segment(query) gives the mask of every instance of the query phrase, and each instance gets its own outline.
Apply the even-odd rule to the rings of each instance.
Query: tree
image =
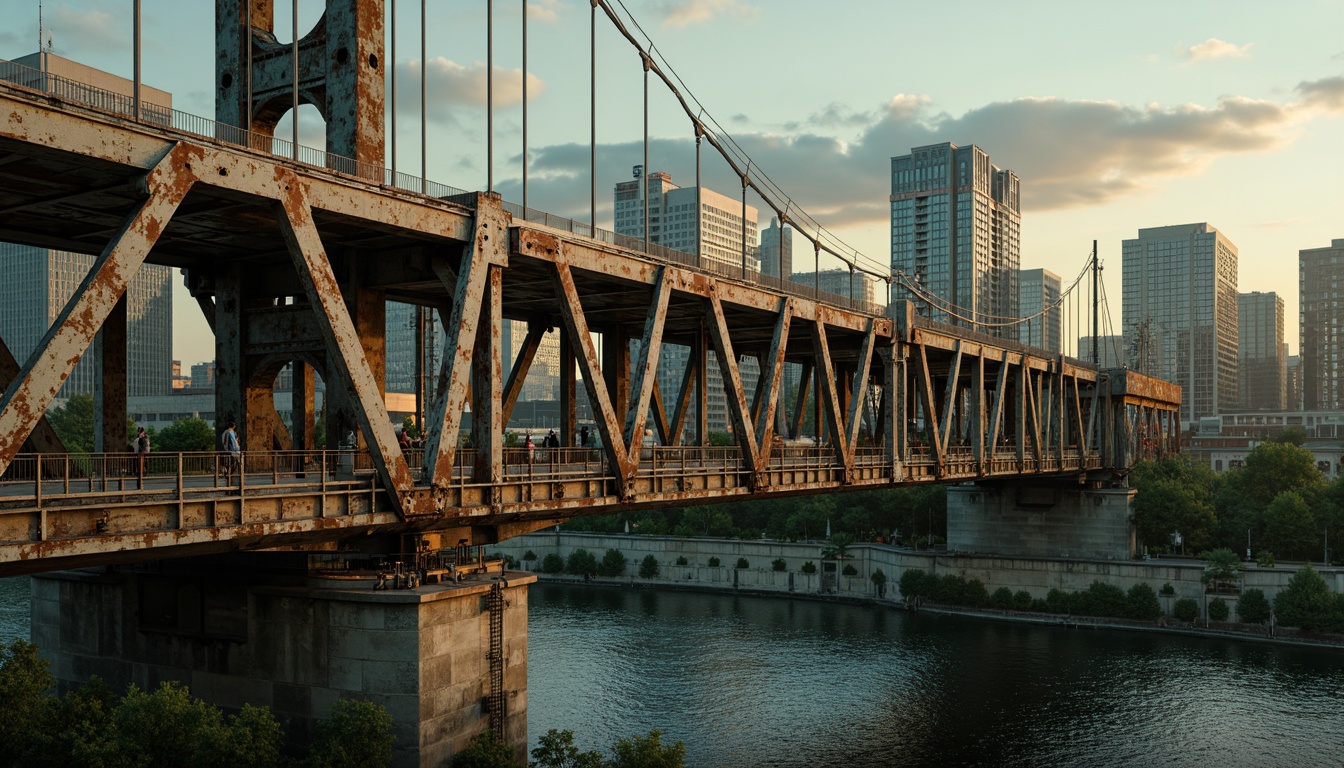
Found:
[[[1241,564],[1238,555],[1229,548],[1220,548],[1200,553],[1200,558],[1205,561],[1205,565],[1201,580],[1210,589],[1215,592],[1221,591],[1225,589],[1235,590],[1236,581],[1241,570]]]
[[[885,593],[885,588],[887,581],[887,576],[880,568],[874,570],[870,577],[879,597],[883,597]]]
[[[318,723],[317,737],[310,751],[307,764],[308,768],[357,768],[366,767],[384,768],[391,765],[394,737],[391,731],[392,717],[384,708],[371,702],[342,698],[333,704],[329,718]]]
[[[737,531],[731,513],[723,506],[697,507],[689,508],[683,512],[680,524],[675,527],[675,535],[684,537],[701,536],[724,537],[733,537]]]
[[[4,716],[0,718],[0,765],[17,765],[26,748],[32,725],[44,707],[43,693],[54,685],[49,663],[38,656],[37,646],[22,640],[16,640],[9,645],[0,649],[0,700],[4,707]]]
[[[852,545],[854,538],[851,534],[843,532],[837,532],[831,536],[826,547],[822,551],[821,556],[823,559],[834,560],[844,560],[848,555],[848,548]]]
[[[626,557],[618,550],[610,547],[605,553],[603,558],[597,569],[598,575],[605,577],[618,577],[624,574],[627,561]]]
[[[1185,622],[1193,622],[1198,616],[1199,608],[1197,602],[1190,598],[1181,598],[1176,601],[1173,610],[1173,615],[1179,620]]]
[[[552,729],[538,739],[538,746],[532,750],[530,768],[603,768],[604,762],[602,755],[596,751],[580,752],[574,744],[574,735],[572,731]]]
[[[1146,583],[1139,583],[1132,586],[1128,591],[1126,597],[1128,608],[1128,616],[1133,619],[1149,621],[1156,620],[1161,614],[1161,607],[1157,595],[1150,585]]]
[[[1238,617],[1241,622],[1260,624],[1270,619],[1270,605],[1261,589],[1246,589],[1240,596],[1237,608]]]
[[[654,729],[646,737],[634,736],[617,741],[612,748],[614,759],[608,763],[609,768],[683,768],[685,755],[685,745],[680,740],[670,746],[661,743],[661,731]]]
[[[1308,559],[1318,548],[1318,528],[1315,518],[1305,500],[1297,492],[1289,490],[1278,494],[1268,506],[1265,513],[1266,522],[1265,535],[1269,545],[1278,555],[1287,558],[1297,558]]]
[[[49,422],[69,453],[85,453],[92,452],[94,444],[94,400],[91,395],[80,393],[69,398],[64,405],[50,410],[48,414]]]
[[[558,553],[549,553],[543,558],[541,568],[543,573],[550,574],[558,574],[564,571],[565,565],[564,559]]]
[[[191,452],[212,451],[215,447],[215,433],[210,424],[198,418],[186,418],[177,420],[152,435],[152,446],[156,451],[173,452]]]
[[[1275,597],[1274,606],[1275,614],[1279,623],[1307,630],[1327,629],[1334,623],[1332,615],[1336,609],[1336,603],[1326,583],[1315,569],[1308,565],[1293,575],[1286,587]]]
[[[518,764],[514,757],[513,749],[488,729],[479,733],[468,746],[455,754],[451,762],[452,768],[518,768]]]
[[[659,565],[658,561],[652,554],[648,554],[642,559],[639,569],[639,574],[641,578],[650,579],[659,576]]]
[[[1159,462],[1141,462],[1132,469],[1131,481],[1137,492],[1132,504],[1138,537],[1149,546],[1166,541],[1173,532],[1180,531],[1191,548],[1198,550],[1207,546],[1213,539],[1216,521],[1214,498],[1218,477],[1206,466],[1183,454],[1168,457]]]
[[[1306,432],[1300,427],[1296,426],[1291,426],[1286,428],[1276,435],[1267,439],[1267,442],[1271,442],[1296,446],[1302,446],[1305,442],[1307,438]]]
[[[1229,607],[1227,603],[1222,597],[1211,599],[1208,605],[1208,618],[1213,621],[1226,621],[1229,615]]]
[[[577,576],[591,576],[597,572],[597,562],[595,556],[585,549],[580,548],[573,551],[569,556],[566,563],[566,573]]]

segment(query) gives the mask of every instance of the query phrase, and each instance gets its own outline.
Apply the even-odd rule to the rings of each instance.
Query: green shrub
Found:
[[[308,765],[325,768],[359,768],[365,766],[391,766],[394,738],[392,731],[392,717],[382,706],[366,701],[340,699],[332,705],[329,719],[319,722],[317,737],[310,752]],[[490,765],[485,762],[475,765]]]
[[[557,553],[549,553],[542,559],[542,572],[548,574],[557,574],[562,573],[565,569],[565,563],[563,558]]]
[[[517,768],[518,763],[514,760],[512,747],[494,734],[493,730],[487,729],[480,732],[470,744],[452,756],[451,768]]]
[[[1271,568],[1276,566],[1276,562],[1274,554],[1267,550],[1261,550],[1256,557],[1258,567]]]
[[[1227,603],[1222,597],[1211,599],[1208,605],[1208,619],[1215,621],[1227,621],[1229,614],[1229,607]]]
[[[536,560],[537,556],[535,552],[529,549],[523,556],[522,560],[529,562]]]
[[[1238,618],[1240,622],[1258,624],[1269,620],[1271,612],[1269,603],[1262,590],[1253,588],[1244,591],[1240,597],[1237,608]]]
[[[1197,602],[1191,598],[1181,598],[1176,601],[1173,608],[1173,614],[1176,619],[1185,622],[1193,622],[1198,616],[1199,610]]]
[[[1045,602],[1049,611],[1053,613],[1070,613],[1072,609],[1072,594],[1068,593],[1056,588],[1051,588],[1047,594]]]
[[[1124,617],[1130,614],[1125,592],[1115,585],[1095,580],[1086,590],[1076,594],[1071,602],[1074,613],[1078,615],[1100,617]]]
[[[787,566],[786,561],[782,558],[777,558],[771,562],[773,572],[782,572],[787,570]]]
[[[1050,612],[1050,607],[1046,600],[1042,598],[1032,598],[1031,609],[1034,612],[1041,613]]]
[[[502,560],[503,566],[506,570],[517,570],[520,566],[519,561],[512,556],[507,554],[502,554],[496,553],[494,557]]]
[[[811,561],[805,561],[799,570],[804,574],[814,574],[818,571],[816,565]]]
[[[881,568],[874,570],[870,577],[870,579],[874,585],[879,596],[880,597],[885,595],[885,589],[888,578]]]
[[[1013,595],[1013,609],[1020,611],[1029,611],[1035,608],[1032,595],[1027,590],[1020,590]]]
[[[988,603],[989,607],[998,610],[1012,610],[1014,606],[1013,592],[1007,587],[1000,587],[990,595]]]
[[[658,560],[651,554],[645,556],[641,562],[639,569],[639,574],[641,578],[649,579],[658,576],[660,568]]]
[[[709,567],[719,567],[721,563],[720,559],[717,557],[710,557],[708,561]]]
[[[1153,621],[1161,616],[1161,607],[1157,596],[1153,589],[1146,583],[1140,583],[1132,586],[1127,593],[1126,600],[1129,617],[1138,620]]]
[[[1277,595],[1274,601],[1275,614],[1279,623],[1307,630],[1318,630],[1333,631],[1340,622],[1338,604],[1322,577],[1310,565],[1306,565],[1293,576],[1284,590]]]
[[[842,570],[842,574],[846,576],[854,576],[858,575],[858,571],[853,564],[845,564]]]
[[[908,569],[902,575],[898,582],[898,591],[902,597],[911,598],[927,595],[926,575],[921,569]]]
[[[745,569],[749,568],[749,564],[747,558],[738,558],[736,565],[736,569]]]
[[[674,563],[678,566],[684,566],[688,565],[688,559],[684,556],[679,556]]]
[[[969,607],[982,607],[987,603],[989,596],[988,590],[980,580],[976,579],[972,579],[965,582],[962,592],[961,600],[960,604]]]
[[[1170,597],[1175,595],[1175,589],[1171,583],[1167,581],[1163,586],[1160,591],[1160,595]]]
[[[627,561],[626,557],[617,549],[611,548],[606,551],[602,560],[597,569],[598,575],[605,577],[618,577],[623,575],[626,567]]]
[[[598,564],[595,556],[585,549],[580,548],[572,552],[569,556],[566,563],[566,572],[571,575],[582,576],[588,576],[596,573]]]

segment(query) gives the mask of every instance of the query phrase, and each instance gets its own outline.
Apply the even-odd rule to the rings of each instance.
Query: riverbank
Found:
[[[903,610],[911,610],[899,596],[896,584],[908,569],[980,580],[990,593],[1001,587],[1044,599],[1051,588],[1069,592],[1084,591],[1096,580],[1125,589],[1144,582],[1157,591],[1170,584],[1171,594],[1159,596],[1164,616],[1157,622],[1149,622],[936,605],[923,601],[916,610],[1000,621],[1200,636],[1319,647],[1344,648],[1344,636],[1305,633],[1294,629],[1208,620],[1207,601],[1220,596],[1236,618],[1238,595],[1206,595],[1202,581],[1203,563],[1197,560],[1114,561],[1110,560],[1057,560],[954,553],[921,552],[889,545],[853,543],[842,561],[821,559],[822,543],[577,533],[551,531],[520,536],[490,549],[519,561],[521,567],[550,582],[585,582],[581,577],[542,573],[542,561],[551,553],[567,559],[575,550],[586,549],[600,562],[611,548],[625,556],[624,570],[618,577],[591,577],[589,583],[626,587],[743,594],[877,605]],[[1296,571],[1293,567],[1265,568],[1251,566],[1242,573],[1243,589],[1260,589],[1271,602]],[[1200,616],[1192,623],[1180,622],[1170,615],[1176,600],[1195,599]],[[1320,573],[1336,593],[1344,586],[1344,571],[1324,568]],[[641,564],[650,556],[657,565],[657,576],[639,577]],[[879,569],[887,579],[881,591],[871,577]]]

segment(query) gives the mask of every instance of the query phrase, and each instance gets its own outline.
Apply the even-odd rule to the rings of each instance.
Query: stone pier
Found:
[[[374,591],[375,577],[311,569],[302,555],[254,555],[165,561],[144,568],[44,573],[33,578],[32,635],[64,691],[99,675],[117,691],[130,684],[151,690],[164,681],[180,681],[196,696],[230,710],[249,704],[270,707],[296,747],[306,746],[336,700],[351,697],[381,704],[394,716],[394,766],[440,766],[484,729],[499,726],[520,760],[526,758],[527,660],[527,586],[536,580],[531,574],[490,569],[456,582]],[[492,611],[503,620],[491,626]]]
[[[1013,557],[1070,558],[1124,560],[1136,556],[1136,537],[1129,504],[1135,492],[1129,488],[1096,487],[1069,483],[1051,483],[1035,480],[948,486],[947,492],[947,547],[950,551],[972,553],[991,553]]]

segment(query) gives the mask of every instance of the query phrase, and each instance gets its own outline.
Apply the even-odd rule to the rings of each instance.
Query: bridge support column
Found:
[[[996,554],[1017,557],[1081,558],[1115,560],[1133,558],[1136,554],[1136,536],[1129,506],[1135,491],[1130,488],[1081,486],[1075,481],[1022,480],[971,485],[951,486],[947,489],[947,546],[950,551]]]
[[[70,571],[38,575],[33,578],[32,634],[44,657],[49,659],[61,690],[75,689],[96,673],[117,691],[132,683],[151,691],[167,680],[185,683],[193,695],[231,710],[246,704],[270,707],[296,747],[308,744],[336,701],[347,698],[371,701],[386,708],[393,718],[395,767],[441,766],[486,728],[498,728],[521,761],[526,756],[527,668],[527,585],[536,580],[531,574],[499,572],[469,576],[462,582],[374,592],[372,573],[310,571],[306,583],[290,575],[268,575],[255,567],[284,556],[251,557],[244,566],[238,559],[212,558],[166,561],[156,571],[98,573]],[[492,627],[492,611],[503,620]]]
[[[113,307],[97,336],[98,361],[97,376],[97,400],[95,412],[95,451],[120,452],[128,450],[127,417],[128,372],[127,365],[127,331],[128,323],[127,300],[124,293]]]

